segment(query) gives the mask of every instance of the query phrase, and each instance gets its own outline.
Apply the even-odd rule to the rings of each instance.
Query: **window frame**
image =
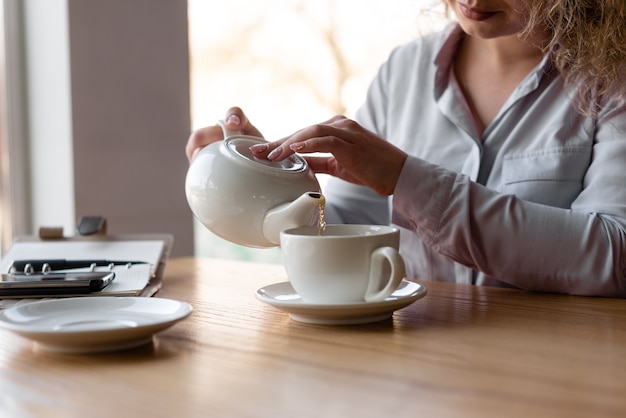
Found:
[[[30,215],[28,174],[29,172],[27,154],[25,107],[24,81],[23,32],[21,24],[23,10],[21,0],[0,0],[0,165],[0,202],[1,206],[0,217],[0,253],[5,252],[15,235],[27,233],[30,229]]]

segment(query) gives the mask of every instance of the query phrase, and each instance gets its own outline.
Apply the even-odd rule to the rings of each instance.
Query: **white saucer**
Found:
[[[33,340],[42,349],[59,352],[102,352],[126,349],[142,345],[152,341],[153,334],[169,327],[188,316],[193,309],[188,303],[162,298],[132,297],[78,297],[34,302],[15,306],[0,312],[0,327],[10,330],[22,336]]]
[[[405,307],[426,295],[427,291],[423,285],[403,279],[398,288],[387,298],[379,302],[359,302],[340,304],[312,304],[304,302],[294,290],[289,282],[276,283],[256,290],[256,298],[288,313],[291,318],[296,321],[308,323],[330,325],[362,324],[380,321],[390,318],[394,311]]]

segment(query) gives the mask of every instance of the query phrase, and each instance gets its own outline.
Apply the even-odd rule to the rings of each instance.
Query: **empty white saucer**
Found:
[[[60,352],[104,352],[131,348],[150,342],[154,334],[167,328],[188,316],[193,308],[187,303],[169,299],[140,297],[78,297],[73,298],[49,300],[17,305],[0,312],[0,326],[33,341],[42,349]]]
[[[330,325],[362,324],[380,321],[390,318],[394,311],[405,307],[426,295],[427,291],[423,285],[403,279],[398,288],[388,297],[382,301],[376,302],[359,302],[340,304],[313,304],[304,302],[293,288],[289,282],[283,282],[270,285],[260,288],[256,292],[257,299],[288,313],[291,318],[296,321],[308,323]]]

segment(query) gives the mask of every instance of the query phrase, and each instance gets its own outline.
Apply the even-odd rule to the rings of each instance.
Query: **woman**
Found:
[[[331,157],[306,157],[315,172],[335,175],[324,191],[328,203],[327,214],[329,222],[394,223],[402,228],[401,250],[407,263],[407,277],[585,295],[626,296],[626,113],[626,7],[623,0],[447,0],[447,4],[459,22],[442,31],[397,48],[381,68],[355,121],[339,116],[299,131],[283,140],[253,147],[256,157],[279,161],[292,153],[331,152]],[[213,127],[194,132],[187,143],[188,158],[201,146],[221,138],[221,132]],[[229,128],[260,135],[239,108],[228,111]]]

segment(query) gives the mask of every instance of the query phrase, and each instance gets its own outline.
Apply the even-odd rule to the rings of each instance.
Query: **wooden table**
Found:
[[[428,296],[395,313],[393,319],[374,324],[353,326],[326,326],[297,323],[284,313],[255,299],[254,292],[258,287],[286,280],[282,266],[207,259],[186,258],[170,260],[159,296],[191,302],[195,309],[190,317],[156,336],[153,344],[129,351],[95,355],[54,354],[34,348],[30,341],[0,329],[0,416],[5,417],[461,417],[626,417],[626,301],[544,294],[512,290],[426,282]]]

